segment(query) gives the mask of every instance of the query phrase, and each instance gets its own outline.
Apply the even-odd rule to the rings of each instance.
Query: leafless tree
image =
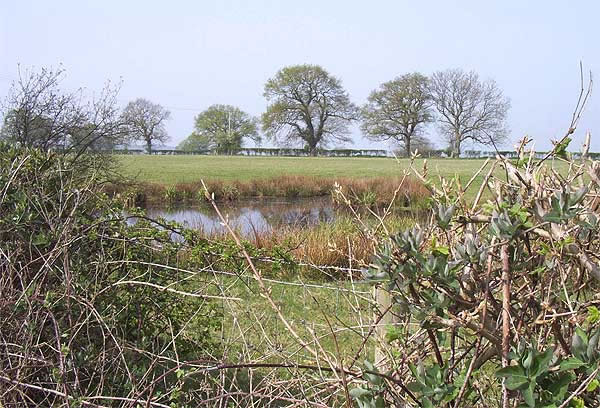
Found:
[[[423,145],[429,143],[423,135],[424,124],[432,120],[431,101],[428,89],[428,79],[420,73],[413,73],[404,75],[393,80],[384,83],[370,94],[367,104],[362,107],[362,121],[361,129],[369,139],[377,141],[393,140],[405,149],[405,154],[409,157],[416,144]]]
[[[452,155],[460,155],[462,142],[469,140],[485,145],[496,147],[507,139],[508,132],[505,123],[507,112],[510,107],[510,101],[506,98],[493,80],[481,81],[475,72],[465,72],[459,69],[450,69],[434,73],[430,81],[430,90],[435,107],[437,111],[439,128],[451,147]]]
[[[89,149],[102,149],[109,148],[122,141],[124,130],[119,120],[119,112],[116,99],[120,85],[114,86],[109,82],[96,98],[86,98],[83,89],[79,89],[74,92],[66,92],[60,89],[60,84],[64,76],[64,69],[43,68],[38,71],[29,70],[23,71],[19,68],[18,78],[12,85],[2,107],[3,115],[3,123],[0,138],[12,142],[45,150],[58,149],[73,153],[80,154]]]
[[[343,88],[340,80],[332,76],[319,65],[297,65],[283,68],[271,79],[266,82],[264,95],[270,103],[266,111],[262,116],[263,129],[268,136],[275,140],[281,140],[284,144],[302,140],[313,155],[317,155],[317,149],[324,146],[333,141],[344,142],[352,142],[347,134],[349,122],[358,119],[358,109],[350,100],[348,94]]]
[[[163,143],[170,139],[165,128],[165,123],[170,117],[170,112],[160,105],[143,98],[138,98],[127,105],[123,112],[122,117],[131,139],[145,142],[148,154],[152,154],[152,145],[158,142]]]

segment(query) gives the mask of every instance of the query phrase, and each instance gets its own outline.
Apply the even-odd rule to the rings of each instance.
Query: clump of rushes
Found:
[[[353,269],[365,267],[369,264],[375,251],[373,239],[364,233],[354,219],[348,216],[341,216],[332,223],[322,223],[312,227],[292,226],[274,229],[273,231],[255,231],[243,239],[248,250],[256,254],[258,258],[289,259],[292,264],[302,264],[325,267],[322,269],[310,267],[306,268],[292,268],[288,267],[278,269],[271,263],[263,264],[265,275],[284,277],[283,275],[300,273],[303,278],[320,280],[324,279],[348,279],[350,272],[345,268],[352,267]],[[384,221],[387,231],[379,229],[381,237],[408,228],[415,223],[416,217],[390,215]],[[224,246],[228,241],[235,248],[230,236],[227,232],[216,233],[195,228],[193,235]],[[375,223],[374,219],[364,220],[370,224]],[[237,229],[236,234],[242,238],[242,232]],[[242,261],[241,254],[234,251]],[[217,262],[222,262],[226,258],[220,258]],[[228,264],[222,266],[228,268],[232,266]]]
[[[430,195],[425,186],[418,180],[411,178],[405,178],[401,189],[397,189],[402,182],[402,177],[348,178],[324,178],[305,176],[282,176],[274,178],[256,179],[248,181],[237,181],[209,180],[205,181],[208,189],[214,195],[215,201],[233,201],[245,198],[280,197],[291,198],[301,198],[323,196],[333,193],[335,183],[341,185],[344,194],[356,204],[374,206],[388,204],[395,195],[395,206],[404,207],[412,207],[422,205]],[[138,199],[138,204],[161,202],[166,199],[170,203],[182,201],[199,201],[205,199],[204,191],[200,181],[189,183],[179,183],[172,185],[163,185],[151,183],[139,183],[131,185],[112,185],[107,187],[105,191],[110,195],[115,196],[129,191],[135,193]]]

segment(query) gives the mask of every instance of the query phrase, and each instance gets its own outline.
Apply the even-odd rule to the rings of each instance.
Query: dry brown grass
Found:
[[[372,237],[367,236],[355,219],[347,215],[341,216],[331,223],[323,223],[312,226],[293,225],[276,228],[271,231],[255,231],[250,235],[244,234],[238,229],[233,228],[237,235],[241,237],[258,250],[262,250],[267,258],[290,258],[293,263],[310,266],[309,268],[300,268],[300,274],[310,273],[304,277],[313,278],[326,278],[345,279],[349,278],[348,268],[355,270],[368,266],[376,249]],[[387,232],[394,233],[403,230],[413,225],[417,217],[406,215],[391,214],[384,221]],[[200,230],[200,235],[209,240],[222,242],[231,240],[231,236],[226,232],[205,232]],[[371,232],[375,231],[376,219],[367,216],[363,221],[371,228]],[[376,235],[387,235],[384,229],[380,228]],[[294,268],[287,272],[296,273]],[[327,276],[321,275],[318,271],[324,272]]]
[[[234,201],[241,198],[279,197],[292,198],[323,196],[330,194],[334,188],[335,182],[341,185],[345,195],[358,203],[370,205],[388,203],[398,189],[397,204],[408,207],[422,201],[429,196],[429,192],[422,183],[412,178],[406,178],[398,191],[402,177],[350,178],[324,178],[305,176],[286,175],[274,178],[237,181],[209,180],[205,181],[209,191],[213,194],[216,201]],[[179,183],[173,186],[168,186],[152,183],[138,183],[128,186],[110,186],[105,190],[109,194],[126,198],[129,202],[139,205],[147,203],[165,203],[170,204],[187,201],[191,202],[204,200],[204,189],[199,181],[189,183]]]

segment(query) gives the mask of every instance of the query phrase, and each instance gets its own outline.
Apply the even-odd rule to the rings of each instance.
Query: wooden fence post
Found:
[[[375,338],[376,340],[374,358],[374,365],[384,372],[388,371],[389,367],[387,360],[387,354],[384,348],[386,344],[386,337],[387,327],[391,324],[396,323],[392,310],[392,298],[389,292],[379,285],[375,285],[373,288],[373,297],[377,306],[373,318],[373,323],[378,322],[375,331]]]

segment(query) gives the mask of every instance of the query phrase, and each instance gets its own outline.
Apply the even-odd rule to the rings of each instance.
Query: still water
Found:
[[[269,199],[242,201],[219,204],[219,209],[227,219],[229,225],[248,238],[258,234],[270,233],[275,229],[290,226],[305,227],[322,223],[332,223],[336,218],[338,213],[329,197],[290,199]],[[225,229],[213,208],[207,204],[200,206],[184,206],[167,208],[163,207],[151,207],[146,209],[148,216],[152,218],[161,217],[170,221],[175,221],[189,228],[201,230],[205,233],[211,235],[224,233]]]

